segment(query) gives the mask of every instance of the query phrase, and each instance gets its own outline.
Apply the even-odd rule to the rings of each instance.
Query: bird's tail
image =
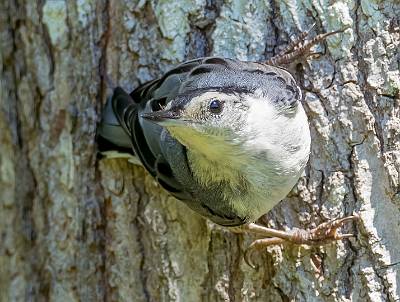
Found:
[[[132,148],[131,138],[129,134],[129,130],[124,122],[119,122],[124,120],[124,116],[128,111],[132,114],[132,108],[136,108],[136,104],[132,99],[122,88],[116,86],[112,96],[108,98],[104,110],[103,108],[102,118],[97,130],[97,140],[99,151],[108,157],[126,157],[126,153],[134,155]]]

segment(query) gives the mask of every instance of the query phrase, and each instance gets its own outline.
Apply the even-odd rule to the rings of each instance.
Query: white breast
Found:
[[[300,103],[294,116],[289,116],[281,114],[272,106],[266,108],[265,104],[257,105],[260,103],[252,105],[248,117],[247,130],[248,136],[253,138],[246,141],[245,147],[252,159],[249,165],[244,167],[248,178],[254,189],[254,196],[249,196],[248,203],[252,202],[254,208],[258,210],[257,218],[268,211],[287,195],[296,183],[303,172],[308,160],[309,156],[311,140],[307,117]]]

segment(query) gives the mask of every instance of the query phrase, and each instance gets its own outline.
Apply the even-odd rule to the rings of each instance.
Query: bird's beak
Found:
[[[158,111],[143,113],[142,112],[141,117],[151,122],[164,126],[172,125],[177,124],[181,124],[181,116],[179,112],[169,110],[165,111],[161,110],[162,111]]]

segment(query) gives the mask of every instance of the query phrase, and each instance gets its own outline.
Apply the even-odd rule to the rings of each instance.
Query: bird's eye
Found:
[[[211,101],[209,105],[209,110],[211,113],[218,114],[222,112],[223,105],[221,101],[217,99],[215,99]]]

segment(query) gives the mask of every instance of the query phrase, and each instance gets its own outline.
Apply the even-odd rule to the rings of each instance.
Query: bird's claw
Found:
[[[352,234],[342,234],[338,233],[338,229],[347,222],[360,219],[358,215],[351,215],[343,218],[322,223],[315,228],[310,230],[297,229],[293,231],[291,237],[287,241],[295,244],[318,245],[325,244],[334,241],[340,240],[355,236]]]
[[[353,234],[340,234],[337,230],[347,222],[360,219],[358,215],[351,215],[343,218],[322,223],[313,229],[309,230],[297,229],[281,237],[276,237],[259,239],[252,242],[245,252],[244,257],[245,262],[251,267],[255,269],[256,267],[251,260],[253,253],[264,249],[268,246],[280,244],[287,242],[294,244],[303,245],[301,244],[316,246],[326,244],[331,242],[345,239],[356,236]]]
[[[254,269],[257,269],[257,265],[254,264],[251,259],[255,251],[259,251],[264,249],[268,246],[276,245],[284,242],[284,239],[278,238],[262,238],[264,239],[260,239],[253,241],[245,251],[244,255],[244,259],[247,265],[248,265]]]
[[[306,31],[301,33],[298,38],[293,41],[280,53],[264,62],[269,65],[276,65],[274,66],[289,64],[298,59],[302,57],[308,57],[311,55],[310,50],[313,46],[325,40],[329,36],[344,32],[344,31],[350,27],[347,26],[342,29],[325,33],[319,34],[310,40],[309,41],[305,41],[314,25],[310,29]]]

